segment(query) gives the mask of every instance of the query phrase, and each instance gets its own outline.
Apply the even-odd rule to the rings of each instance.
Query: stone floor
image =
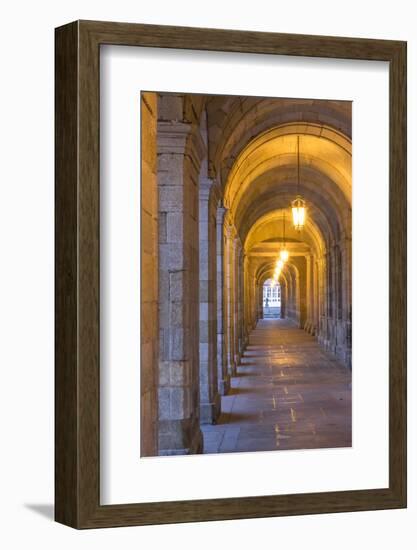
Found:
[[[222,398],[222,413],[216,425],[202,425],[204,439],[204,453],[220,453],[254,451],[347,447],[351,446],[351,371],[339,363],[332,355],[321,348],[314,338],[285,320],[268,320],[261,320],[251,335],[248,347],[237,370],[237,376],[232,379],[232,388],[230,394]]]

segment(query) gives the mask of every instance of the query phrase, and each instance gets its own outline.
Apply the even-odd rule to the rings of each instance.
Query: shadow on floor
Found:
[[[229,396],[240,395],[247,393],[251,393],[254,391],[250,388],[232,387],[229,391],[227,395]]]
[[[216,426],[219,426],[227,424],[231,424],[247,422],[252,423],[257,421],[259,417],[259,413],[255,412],[246,413],[224,412],[220,417],[217,422]]]
[[[27,504],[27,503],[23,505],[28,509],[46,518],[51,521],[55,520],[54,519],[54,505],[52,504]]]

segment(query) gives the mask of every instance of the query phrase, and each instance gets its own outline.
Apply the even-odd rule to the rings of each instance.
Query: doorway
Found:
[[[272,279],[268,279],[264,282],[263,289],[263,319],[275,319],[280,318],[281,314],[281,286]]]

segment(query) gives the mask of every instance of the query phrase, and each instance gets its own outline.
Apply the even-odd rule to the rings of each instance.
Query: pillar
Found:
[[[217,321],[216,278],[217,270],[215,203],[213,213],[213,190],[215,189],[213,180],[203,176],[200,179],[199,198],[199,275],[200,281],[199,286],[200,314],[199,321],[200,345],[200,424],[215,423],[220,413],[220,395],[218,389],[217,354]]]
[[[234,334],[235,296],[235,288],[234,279],[235,271],[234,267],[235,257],[235,238],[233,226],[228,222],[225,226],[226,241],[225,246],[225,290],[226,294],[225,298],[226,312],[226,329],[227,369],[230,377],[236,375],[235,350]]]
[[[224,221],[226,210],[224,207],[218,207],[216,217],[217,269],[216,277],[217,283],[217,359],[218,384],[218,388],[220,395],[226,395],[230,389],[230,376],[227,369],[225,334],[226,322],[226,309],[225,305],[226,301],[225,278],[225,260],[224,256],[225,242]]]
[[[344,362],[347,366],[351,368],[352,356],[352,243],[351,238],[344,237],[341,243],[342,283],[342,297],[343,303],[342,314],[342,318],[345,328],[345,339]]]
[[[233,273],[234,295],[234,302],[233,323],[234,329],[233,333],[234,337],[233,345],[234,349],[234,361],[235,369],[240,364],[241,350],[241,316],[240,312],[241,292],[241,259],[242,249],[239,237],[236,236],[234,240],[234,256]]]
[[[158,410],[159,414],[158,431],[159,455],[198,453],[202,451],[202,437],[199,418],[199,307],[198,296],[199,292],[198,217],[198,177],[205,150],[198,127],[182,120],[182,105],[177,96],[160,96],[160,105],[163,116],[158,122],[158,176],[159,198],[159,310],[160,332]]]

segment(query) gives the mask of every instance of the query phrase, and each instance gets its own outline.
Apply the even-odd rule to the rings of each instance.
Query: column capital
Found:
[[[164,154],[168,153],[173,154],[184,154],[187,139],[190,133],[193,124],[176,121],[158,121],[157,126],[157,138],[158,154]]]
[[[187,122],[173,121],[158,121],[157,128],[157,134],[158,154],[171,154],[188,155],[198,169],[202,160],[206,154],[206,147],[199,129],[196,125]]]
[[[227,212],[227,210],[225,207],[221,206],[220,205],[217,209],[216,216],[216,221],[218,225],[219,225],[223,224],[225,216]]]
[[[207,202],[210,198],[211,191],[215,189],[216,184],[215,180],[212,179],[208,177],[200,177],[199,182],[199,198],[202,200],[207,200]]]

